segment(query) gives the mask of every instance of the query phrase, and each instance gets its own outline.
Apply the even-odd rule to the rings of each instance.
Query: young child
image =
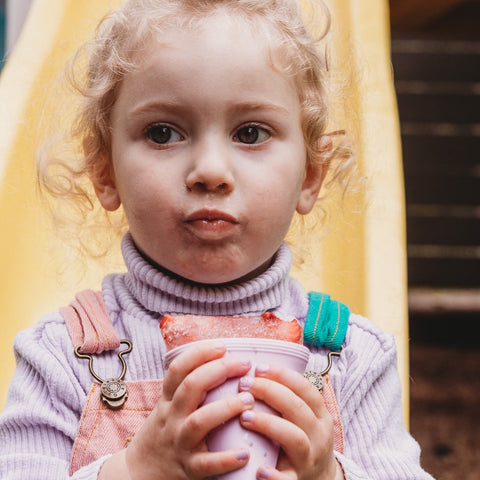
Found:
[[[124,210],[128,228],[121,245],[128,273],[106,276],[101,294],[84,293],[68,308],[47,316],[35,328],[19,333],[15,345],[18,366],[0,422],[0,479],[95,479],[170,480],[211,478],[245,466],[251,453],[243,449],[209,452],[204,441],[209,431],[237,415],[245,429],[258,431],[282,446],[277,467],[258,467],[257,480],[431,479],[419,466],[419,447],[403,426],[394,342],[364,318],[351,313],[341,355],[333,361],[324,395],[300,374],[271,365],[258,366],[253,381],[244,377],[251,365],[227,355],[221,340],[187,350],[165,371],[166,348],[158,323],[164,314],[248,316],[271,312],[286,322],[296,318],[303,327],[312,299],[290,275],[291,253],[284,240],[295,211],[304,216],[312,210],[328,168],[338,179],[352,159],[333,146],[326,129],[325,63],[303,24],[297,0],[130,0],[103,21],[91,46],[88,71],[83,89],[84,103],[77,129],[84,151],[80,168],[67,164],[69,196],[77,199],[84,195],[83,177],[88,176],[105,211]],[[239,395],[201,406],[207,391],[233,377],[239,378]],[[311,352],[308,370],[319,373],[326,367],[328,347],[309,345]],[[100,393],[97,381],[118,377],[122,364],[129,397],[118,394],[126,386],[118,380]],[[263,400],[281,414],[277,417],[255,410],[255,400]],[[119,338],[128,339],[133,347],[118,356]]]

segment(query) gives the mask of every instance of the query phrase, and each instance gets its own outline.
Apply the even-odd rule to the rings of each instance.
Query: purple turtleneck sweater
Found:
[[[17,369],[11,384],[5,409],[0,418],[0,480],[67,480],[72,447],[85,401],[92,381],[87,362],[79,362],[76,357],[63,319],[59,313],[52,313],[41,320],[36,327],[21,332],[17,335],[14,346],[17,363]],[[123,240],[122,249],[128,273],[109,275],[104,279],[102,293],[114,326],[120,338],[129,338],[135,347],[128,357],[127,381],[163,378],[165,349],[159,326],[160,317],[166,313],[223,315],[256,314],[271,311],[284,320],[297,319],[303,326],[308,308],[307,294],[298,282],[290,277],[291,255],[287,245],[280,247],[270,268],[258,277],[242,284],[215,288],[193,286],[169,277],[148,263],[138,252],[128,233]],[[404,428],[401,408],[400,383],[396,367],[396,352],[393,338],[383,333],[365,318],[351,314],[344,348],[329,374],[341,414],[345,438],[345,454],[335,453],[342,465],[347,480],[428,480],[432,478],[419,466],[419,447]],[[118,365],[110,354],[96,356],[95,368],[103,379],[117,375]],[[70,479],[95,480],[106,457],[80,469]],[[308,368],[320,371],[326,366],[326,350],[313,346]]]

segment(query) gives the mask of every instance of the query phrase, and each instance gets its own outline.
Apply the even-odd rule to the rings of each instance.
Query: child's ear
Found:
[[[333,148],[333,144],[330,135],[323,135],[319,141],[319,150],[320,161],[314,162],[307,160],[307,164],[304,181],[302,187],[296,210],[299,214],[306,215],[312,210],[318,197],[322,185],[328,170],[330,160]]]
[[[104,152],[97,155],[96,162],[95,160],[96,165],[90,169],[89,175],[98,199],[105,210],[110,211],[114,211],[118,209],[122,203],[116,187],[115,178],[112,164],[108,152]]]
[[[299,214],[304,215],[308,214],[313,208],[317,199],[326,174],[328,169],[328,165],[315,165],[309,164],[306,169],[305,178],[303,182],[301,192],[297,204],[296,210]]]
[[[115,211],[121,206],[121,202],[115,182],[112,165],[107,160],[107,163],[101,172],[96,172],[96,174],[91,176],[91,180],[93,184],[96,195],[104,209],[108,211]]]

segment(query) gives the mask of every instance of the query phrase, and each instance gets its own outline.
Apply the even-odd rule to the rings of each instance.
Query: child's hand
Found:
[[[257,480],[335,480],[344,478],[341,468],[337,463],[333,453],[333,422],[324,404],[323,397],[315,387],[301,375],[289,369],[266,365],[257,367],[255,380],[249,377],[242,378],[240,382],[240,390],[251,392],[255,398],[263,401],[281,414],[277,417],[270,414],[250,410],[244,412],[241,416],[242,425],[246,428],[257,431],[280,443],[282,450],[276,468],[260,467],[257,473]]]
[[[193,347],[177,357],[172,363],[164,379],[162,397],[154,410],[137,433],[126,450],[125,459],[131,478],[137,480],[161,480],[202,479],[214,475],[218,475],[244,466],[248,460],[248,452],[242,450],[213,453],[208,452],[204,439],[209,431],[231,418],[252,407],[254,402],[251,394],[243,392],[236,396],[198,407],[203,401],[208,390],[223,383],[227,378],[245,375],[250,368],[250,364],[245,364],[231,357],[223,357],[225,346],[210,343]]]

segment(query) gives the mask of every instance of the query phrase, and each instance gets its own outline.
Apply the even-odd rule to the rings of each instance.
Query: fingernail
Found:
[[[241,419],[245,422],[251,422],[254,420],[255,416],[254,412],[251,410],[245,410],[245,411],[241,413]]]
[[[240,450],[235,453],[235,458],[236,456],[237,460],[244,461],[248,459],[249,458],[249,454],[248,451],[244,450]]]
[[[253,383],[253,378],[251,377],[242,377],[239,382],[239,389],[242,390],[248,390],[252,387]]]
[[[252,394],[248,392],[242,392],[238,395],[240,399],[245,405],[249,405],[249,406],[254,404],[254,398]]]
[[[271,468],[267,467],[261,467],[261,468],[258,475],[258,479],[261,480],[267,480],[272,477],[273,471]]]
[[[241,363],[242,365],[250,368],[251,366],[251,362],[248,360],[245,360],[241,361]]]
[[[261,375],[267,373],[269,369],[269,365],[267,364],[258,364],[256,367],[256,373]]]

